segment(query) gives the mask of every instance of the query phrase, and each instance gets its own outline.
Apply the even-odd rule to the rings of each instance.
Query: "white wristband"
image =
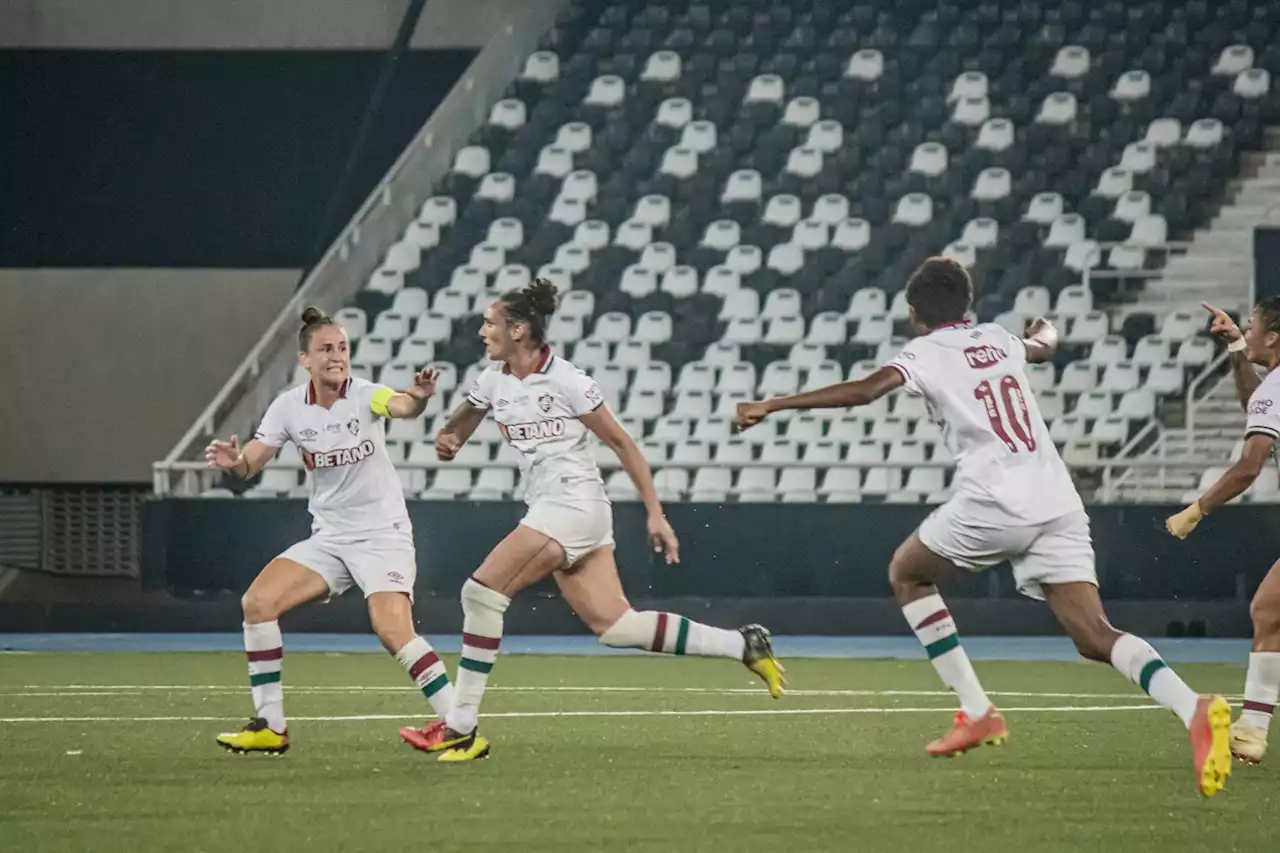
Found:
[[[1246,350],[1246,343],[1242,337],[1228,343],[1227,348],[1228,352],[1240,352]]]

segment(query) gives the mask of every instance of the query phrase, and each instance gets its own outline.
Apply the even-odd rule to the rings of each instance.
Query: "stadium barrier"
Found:
[[[883,598],[887,595],[886,568],[895,548],[931,510],[929,506],[882,504],[669,504],[667,514],[681,539],[681,564],[668,566],[648,546],[643,507],[631,502],[614,506],[618,562],[624,585],[636,598],[758,599]],[[1089,507],[1102,594],[1112,600],[1230,603],[1241,609],[1265,572],[1280,555],[1280,537],[1271,505],[1236,505],[1217,512],[1184,542],[1165,533],[1163,520],[1179,507],[1143,505],[1097,505]],[[305,500],[150,500],[144,508],[142,571],[145,585],[183,594],[240,593],[268,560],[310,532]],[[455,602],[459,588],[490,549],[520,521],[523,504],[409,501],[418,555],[417,596]],[[1019,598],[1007,570],[965,576],[949,587],[948,597],[997,600]],[[554,592],[550,582],[540,590]]]

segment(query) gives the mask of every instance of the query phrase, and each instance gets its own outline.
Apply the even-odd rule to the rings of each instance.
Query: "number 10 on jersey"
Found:
[[[1019,443],[1032,453],[1036,450],[1037,445],[1025,394],[1016,377],[1005,375],[995,380],[998,390],[992,386],[992,380],[984,380],[973,390],[974,397],[982,402],[994,433],[1001,439],[1011,452],[1020,452]]]

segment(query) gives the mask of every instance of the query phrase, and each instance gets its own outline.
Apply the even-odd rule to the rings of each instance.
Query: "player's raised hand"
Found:
[[[754,426],[764,420],[770,412],[768,403],[764,401],[742,402],[737,404],[733,427],[734,432],[739,433]]]
[[[1210,330],[1211,334],[1229,343],[1239,340],[1242,336],[1241,330],[1232,318],[1225,312],[1204,301],[1200,306],[1212,315],[1212,320]]]
[[[668,565],[679,562],[679,544],[674,530],[663,515],[651,515],[648,520],[648,531],[651,544],[655,553],[663,554]]]
[[[1027,328],[1025,334],[1025,338],[1032,339],[1043,333],[1055,334],[1056,330],[1052,323],[1043,317],[1038,317]]]
[[[435,450],[440,461],[449,461],[453,460],[463,444],[452,430],[441,429],[438,433],[435,440]]]
[[[428,400],[435,392],[440,371],[436,368],[430,366],[415,373],[411,386],[404,392],[418,400]]]
[[[238,467],[242,458],[237,436],[233,434],[229,442],[214,440],[207,447],[205,453],[208,467],[213,468],[230,470]]]

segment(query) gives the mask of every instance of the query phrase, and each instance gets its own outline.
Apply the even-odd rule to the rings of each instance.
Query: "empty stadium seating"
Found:
[[[357,374],[401,385],[411,367],[431,361],[447,372],[447,399],[479,369],[478,315],[495,296],[540,274],[566,291],[549,337],[571,360],[592,373],[656,469],[667,500],[938,500],[947,493],[947,452],[919,402],[899,395],[861,411],[800,414],[738,439],[727,430],[735,402],[864,375],[899,349],[909,333],[902,287],[912,268],[929,255],[944,254],[969,266],[977,287],[976,315],[1020,332],[1033,316],[1049,315],[1065,333],[1059,359],[1034,371],[1033,382],[1055,439],[1083,460],[1121,447],[1215,355],[1198,315],[1125,313],[1122,303],[1165,254],[1151,250],[1204,224],[1244,150],[1260,146],[1264,124],[1280,116],[1280,94],[1270,88],[1270,73],[1280,73],[1279,8],[1237,0],[1168,2],[989,0],[906,0],[887,6],[836,0],[779,4],[765,0],[571,4],[468,146],[341,319],[352,336]],[[453,468],[404,471],[406,491],[437,499],[509,497],[516,488],[512,455],[488,432]],[[429,461],[433,423],[392,427],[394,453]],[[260,487],[277,493],[297,489],[302,472],[281,462]],[[621,472],[607,473],[610,493],[622,500],[634,495]],[[1118,272],[1083,287],[1085,270]]]

